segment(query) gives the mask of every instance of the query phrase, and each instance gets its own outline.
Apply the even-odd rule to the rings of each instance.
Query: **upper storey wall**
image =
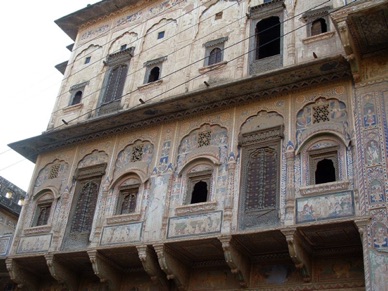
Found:
[[[62,125],[62,119],[73,124],[120,111],[140,106],[143,101],[149,103],[193,91],[206,89],[206,83],[216,86],[273,70],[310,61],[316,56],[321,57],[333,56],[342,53],[339,39],[328,15],[329,11],[339,5],[335,2],[319,0],[304,2],[277,0],[267,2],[259,1],[210,1],[170,0],[133,5],[99,19],[80,28],[50,122],[48,126],[49,131]],[[318,19],[321,27],[314,30],[311,23]],[[274,31],[271,26],[277,27]]]

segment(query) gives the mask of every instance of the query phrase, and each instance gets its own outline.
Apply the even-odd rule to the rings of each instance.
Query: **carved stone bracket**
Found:
[[[295,265],[298,270],[300,270],[302,276],[305,282],[310,282],[312,273],[311,260],[309,255],[306,249],[302,244],[301,239],[296,230],[296,228],[291,228],[289,229],[285,229],[281,230],[285,236],[287,241],[289,253],[291,258]]]
[[[359,231],[361,239],[362,240],[367,227],[371,220],[372,219],[368,216],[366,217],[361,217],[354,220],[354,222],[356,225]]]
[[[189,271],[186,265],[185,265],[180,261],[172,255],[164,244],[158,244],[153,246],[156,252],[161,269],[167,274],[167,279],[173,279],[175,283],[179,290],[187,290],[188,286],[189,275]]]
[[[68,290],[78,290],[78,283],[77,275],[61,264],[57,261],[54,254],[48,254],[45,255],[46,262],[51,275],[54,279],[58,281],[61,285],[65,286]]]
[[[249,287],[250,275],[250,264],[248,260],[236,247],[232,242],[232,236],[222,236],[218,238],[222,245],[223,250],[225,259],[231,270],[231,271],[236,277],[239,281],[240,286],[245,287]]]
[[[114,266],[112,262],[101,254],[96,250],[87,251],[95,274],[97,276],[100,278],[100,282],[107,282],[110,290],[120,290],[121,272],[118,266]]]
[[[35,276],[26,270],[21,267],[15,260],[11,258],[7,258],[6,261],[6,267],[9,273],[11,280],[17,284],[17,287],[21,289],[24,288],[27,290],[35,291],[33,290],[39,290],[38,286],[39,288],[38,282],[36,276]]]
[[[159,287],[163,289],[160,290],[168,290],[168,282],[166,276],[161,269],[158,262],[158,258],[155,253],[150,246],[144,245],[140,246],[137,246],[138,253],[140,260],[142,263],[143,267],[146,272],[151,278],[154,284],[158,284]]]

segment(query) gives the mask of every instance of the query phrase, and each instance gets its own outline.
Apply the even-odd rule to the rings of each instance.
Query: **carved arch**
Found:
[[[227,162],[228,158],[228,132],[226,128],[216,124],[212,125],[208,123],[204,123],[199,127],[194,129],[188,134],[183,137],[178,147],[177,162],[177,172],[181,173],[184,166],[199,158],[207,158],[215,164],[221,164]]]
[[[138,175],[143,183],[147,181],[149,177],[149,167],[153,159],[154,155],[154,145],[148,140],[142,140],[138,139],[133,142],[125,146],[117,155],[113,172],[114,181],[118,181],[120,177],[128,173],[132,172]]]
[[[347,108],[345,103],[335,98],[328,98],[320,96],[315,99],[314,102],[310,102],[306,104],[296,113],[296,149],[300,148],[304,142],[316,134],[329,132],[334,134],[341,138],[345,144],[349,145],[352,134],[349,129],[348,114]]]
[[[108,163],[108,155],[105,151],[93,150],[92,152],[84,156],[78,163],[77,168],[82,168],[90,166],[99,165],[99,164]]]
[[[126,32],[115,38],[117,39],[115,39],[110,45],[108,50],[108,54],[112,54],[118,52],[123,44],[127,45],[127,47],[125,48],[134,47],[134,43],[138,40],[138,34],[134,32]]]

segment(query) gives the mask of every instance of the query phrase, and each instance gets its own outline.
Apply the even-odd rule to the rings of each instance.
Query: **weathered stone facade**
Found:
[[[6,179],[0,176],[0,275],[0,288],[6,290],[11,290],[15,284],[11,280],[8,274],[5,261],[11,247],[12,241],[22,206],[26,196],[26,192],[15,185]]]
[[[388,280],[387,161],[388,64],[387,1],[300,1],[282,0],[264,1],[209,1],[195,0],[139,1],[105,0],[57,20],[57,24],[75,41],[58,98],[46,131],[42,135],[11,144],[12,148],[37,163],[7,264],[11,278],[23,290],[236,290],[386,290]]]

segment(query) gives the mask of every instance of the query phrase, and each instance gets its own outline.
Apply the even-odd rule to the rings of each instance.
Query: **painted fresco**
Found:
[[[197,270],[193,272],[190,278],[190,285],[193,286],[192,290],[215,290],[221,288],[225,290],[232,289],[238,289],[239,285],[233,274],[227,269],[220,267],[213,269],[208,269],[204,272],[200,270]]]
[[[308,104],[297,113],[296,126],[296,135],[297,147],[313,132],[319,130],[325,130],[330,129],[344,135],[348,139],[350,139],[350,135],[348,127],[348,115],[345,103],[335,99],[327,99],[322,97],[317,99],[315,103]]]
[[[371,270],[370,275],[371,273],[371,278],[372,290],[379,291],[386,291],[387,289],[388,275],[388,256],[383,254],[380,254],[371,250],[370,253],[370,261],[371,267],[370,265]]]
[[[350,216],[354,215],[354,210],[353,195],[351,191],[344,192],[336,193],[331,194],[311,197],[301,198],[297,199],[297,223],[305,222],[321,220],[344,217]]]
[[[155,240],[159,238],[163,227],[163,218],[166,202],[168,189],[169,175],[162,175],[160,176],[155,176],[151,178],[151,186],[152,188],[149,194],[147,201],[147,216],[153,218],[145,221],[145,225],[144,240]]]
[[[278,263],[276,264],[265,264],[255,265],[252,269],[251,281],[253,286],[264,285],[262,284],[269,285],[284,285],[282,284],[301,282],[303,281],[299,273],[296,269],[294,265],[290,263]]]
[[[47,234],[47,235],[24,237],[21,238],[16,252],[19,254],[20,253],[44,252],[48,251],[49,247],[50,247],[52,235],[51,234]]]
[[[314,275],[315,279],[320,282],[340,280],[342,281],[353,280],[357,280],[364,281],[364,272],[363,259],[361,256],[357,257],[351,256],[346,257],[342,258],[335,257],[331,258],[326,257],[317,259],[316,264]]]
[[[215,212],[205,214],[194,215],[179,217],[170,217],[168,225],[168,238],[189,236],[203,234],[216,233],[221,231],[222,217],[222,211]]]
[[[132,223],[132,224],[112,226],[104,227],[102,235],[100,245],[106,245],[126,243],[135,242],[140,241],[142,227],[142,223]]]

